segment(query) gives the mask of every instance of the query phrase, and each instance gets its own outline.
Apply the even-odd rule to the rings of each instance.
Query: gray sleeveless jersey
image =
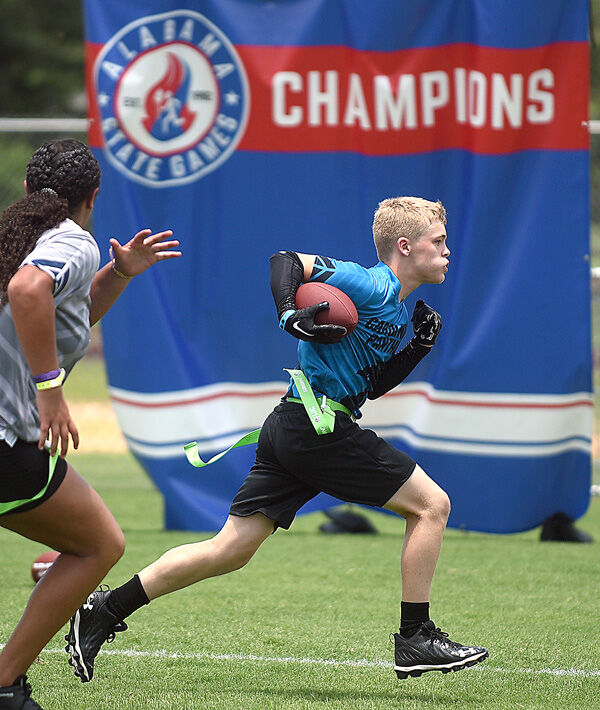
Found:
[[[50,275],[54,283],[55,318],[56,322],[56,341],[59,364],[68,374],[79,359],[84,355],[90,340],[89,312],[90,308],[90,285],[99,266],[100,257],[98,247],[92,235],[68,218],[56,227],[42,234],[33,250],[24,260],[20,266],[34,265]],[[15,330],[9,303],[0,312],[0,438],[12,446],[18,438],[27,441],[38,441],[40,433],[40,423],[36,403],[36,390],[32,374],[28,365]]]

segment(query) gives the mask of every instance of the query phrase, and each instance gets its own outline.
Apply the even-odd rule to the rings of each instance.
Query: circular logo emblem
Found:
[[[95,63],[95,80],[105,153],[110,163],[132,180],[151,187],[162,187],[190,183],[210,173],[231,156],[242,136],[246,125],[249,105],[248,83],[243,66],[233,46],[222,32],[201,14],[191,11],[180,10],[138,19],[124,27],[105,44]]]

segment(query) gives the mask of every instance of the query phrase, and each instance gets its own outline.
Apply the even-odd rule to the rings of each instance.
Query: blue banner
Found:
[[[111,397],[128,445],[164,495],[167,528],[212,530],[224,523],[232,499],[254,460],[254,447],[239,448],[204,470],[187,464],[182,445],[195,439],[205,460],[260,424],[287,387],[282,368],[296,365],[295,340],[278,330],[269,285],[268,259],[274,251],[286,249],[375,264],[370,222],[379,200],[395,195],[417,195],[444,202],[452,267],[443,286],[420,288],[409,300],[424,299],[443,315],[443,330],[431,355],[393,392],[364,406],[362,422],[412,456],[451,495],[451,526],[503,534],[533,528],[558,509],[577,519],[589,504],[592,414],[589,252],[588,21],[587,0],[547,0],[541,17],[537,0],[396,0],[274,3],[263,0],[84,0],[91,145],[103,168],[102,186],[95,210],[96,238],[105,250],[111,235],[123,242],[141,228],[173,229],[185,255],[137,277],[102,322]],[[340,503],[322,494],[302,508],[305,513]]]

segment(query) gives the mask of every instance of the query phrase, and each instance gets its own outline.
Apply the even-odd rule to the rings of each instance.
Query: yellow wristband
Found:
[[[112,270],[115,274],[117,276],[122,279],[126,280],[130,280],[132,277],[124,274],[117,269],[113,260],[112,266]]]
[[[38,391],[41,391],[56,388],[62,385],[66,375],[64,368],[61,368],[59,374],[56,378],[36,383],[36,387]]]

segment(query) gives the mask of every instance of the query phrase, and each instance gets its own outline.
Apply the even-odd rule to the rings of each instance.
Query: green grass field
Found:
[[[108,402],[107,379],[104,360],[101,356],[94,356],[86,355],[72,371],[65,385],[65,395],[68,402]],[[98,344],[101,340],[101,332],[98,324],[92,328],[92,347],[99,348]]]
[[[393,650],[387,635],[397,627],[400,592],[399,560],[404,528],[401,518],[369,513],[380,534],[329,536],[318,532],[322,514],[298,517],[290,532],[280,531],[267,541],[247,568],[157,600],[130,618],[130,628],[98,657],[94,682],[84,685],[74,677],[64,654],[62,635],[57,635],[29,673],[37,699],[46,710],[253,709],[481,708],[600,708],[600,648],[597,629],[600,581],[599,544],[539,543],[539,530],[513,536],[494,536],[448,530],[435,580],[432,602],[433,619],[460,641],[486,645],[491,658],[479,667],[447,675],[435,673],[399,682],[391,669]],[[130,455],[73,455],[70,460],[101,494],[125,530],[128,546],[124,557],[107,577],[108,584],[118,585],[170,547],[203,538],[200,534],[162,531],[161,497]],[[5,639],[18,618],[32,588],[29,567],[43,547],[0,530],[3,570],[0,580],[0,638]],[[600,541],[600,499],[593,499],[589,512],[577,524]]]

